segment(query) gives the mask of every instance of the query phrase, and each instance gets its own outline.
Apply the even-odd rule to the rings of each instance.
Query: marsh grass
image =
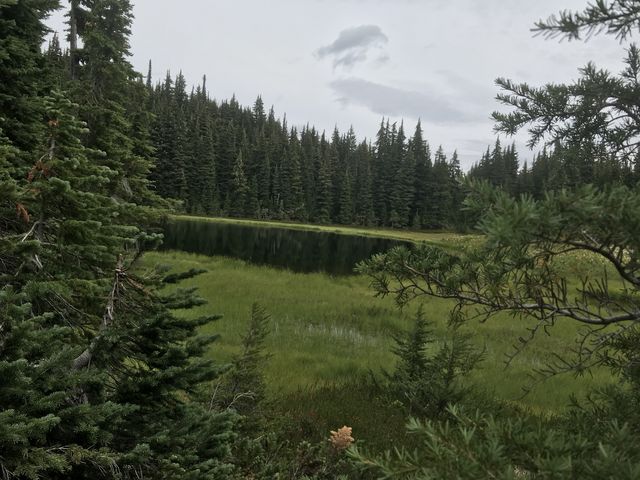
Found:
[[[293,405],[304,400],[310,402],[316,391],[319,399],[329,391],[344,391],[343,385],[354,385],[370,374],[393,369],[395,360],[390,351],[393,335],[409,328],[418,305],[417,300],[400,312],[391,298],[375,298],[365,276],[333,277],[322,273],[303,274],[262,266],[255,266],[239,260],[220,257],[210,257],[179,252],[148,253],[144,261],[148,264],[167,264],[177,271],[203,267],[208,272],[183,282],[182,286],[196,286],[208,304],[183,313],[190,317],[213,313],[221,314],[223,318],[204,327],[204,333],[221,335],[209,354],[219,362],[227,362],[240,351],[240,340],[248,325],[252,303],[259,302],[271,316],[271,330],[266,342],[266,348],[271,357],[265,369],[270,398],[280,398]],[[575,339],[579,326],[569,320],[558,322],[549,335],[540,335],[505,368],[505,359],[520,336],[527,334],[523,321],[499,315],[482,324],[472,323],[463,327],[472,334],[474,343],[485,350],[485,358],[471,378],[473,383],[488,394],[540,413],[556,412],[567,406],[571,395],[581,396],[591,387],[604,384],[609,380],[606,372],[600,371],[578,378],[566,375],[551,379],[538,386],[524,398],[520,398],[532,370],[544,366],[554,352],[565,352]],[[426,298],[422,301],[427,318],[433,322],[435,334],[440,342],[447,339],[447,321],[451,302]],[[337,408],[344,410],[347,405],[330,407],[323,399],[327,415]],[[335,427],[348,422],[337,417]],[[339,402],[350,402],[346,393]],[[363,402],[354,398],[354,404]]]

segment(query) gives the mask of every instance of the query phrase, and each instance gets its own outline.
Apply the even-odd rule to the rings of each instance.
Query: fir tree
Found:
[[[44,59],[41,53],[42,40],[46,31],[46,27],[43,22],[58,5],[58,0],[45,0],[35,3],[21,1],[3,0],[0,4],[0,49],[2,56],[0,63],[0,113],[0,127],[13,145],[23,151],[30,151],[37,145],[43,130],[41,123],[32,120],[42,114],[42,108],[38,96],[44,92],[49,85],[44,84]]]
[[[351,224],[353,221],[353,200],[351,192],[351,183],[349,170],[346,170],[342,183],[339,211],[338,222],[344,224]]]
[[[301,170],[300,166],[301,152],[301,148],[296,130],[292,128],[289,144],[282,161],[282,166],[280,171],[282,195],[282,200],[287,218],[298,219],[302,219],[306,216],[302,186]]]
[[[233,175],[226,209],[229,215],[240,217],[244,216],[246,211],[249,192],[249,187],[245,172],[242,151],[240,151],[237,156],[233,169]]]
[[[482,358],[482,352],[475,349],[469,344],[469,337],[454,329],[451,339],[435,350],[432,345],[435,341],[434,334],[425,318],[422,307],[420,307],[411,330],[400,336],[394,337],[395,345],[392,350],[398,360],[394,373],[385,375],[389,384],[387,388],[392,396],[400,400],[411,415],[432,418],[443,413],[448,405],[460,403],[469,390],[460,383],[476,366]]]
[[[331,175],[330,170],[331,164],[330,153],[330,146],[322,135],[320,149],[320,163],[318,175],[318,183],[315,204],[315,221],[319,223],[330,223],[331,217],[331,200],[332,196],[331,185]]]
[[[133,216],[138,225],[154,221],[159,212],[133,204],[127,191],[142,193],[139,200],[148,202],[155,197],[144,192],[147,161],[134,151],[144,148],[142,135],[135,140],[119,127],[136,123],[132,110],[123,110],[116,97],[96,95],[96,116],[118,120],[97,133],[89,131],[76,115],[87,115],[87,107],[74,104],[55,91],[48,97],[31,98],[38,113],[30,117],[25,131],[35,132],[29,148],[18,149],[7,136],[0,136],[0,246],[0,279],[0,308],[3,324],[0,334],[0,368],[6,381],[0,386],[2,471],[4,475],[33,478],[101,478],[104,474],[153,478],[177,477],[209,478],[230,473],[224,461],[231,438],[231,416],[214,414],[194,401],[193,392],[218,375],[218,368],[201,357],[210,341],[197,337],[197,329],[212,318],[193,320],[176,319],[172,311],[199,303],[191,292],[161,293],[163,272],[137,279],[134,267],[143,250],[158,243],[159,238],[128,222]],[[98,2],[85,5],[90,25],[78,23],[77,28],[85,40],[72,95],[86,94],[82,82],[93,74],[86,70],[110,57],[103,73],[124,66],[110,52],[119,52],[117,26],[127,25],[127,5]],[[19,3],[24,15],[13,24],[18,29],[30,27],[28,23],[46,13],[42,4]],[[114,44],[99,53],[92,35],[102,39],[111,24]],[[121,87],[135,98],[139,80],[129,77]],[[95,88],[116,88],[106,76]],[[7,124],[16,124],[23,114],[16,112]],[[39,80],[29,90],[37,95]],[[36,77],[50,78],[43,69]],[[99,150],[85,145],[110,147]]]
[[[77,33],[83,45],[76,51],[80,62],[76,67],[77,73],[73,76],[72,91],[73,98],[80,106],[80,116],[87,124],[89,131],[87,138],[87,146],[104,152],[107,165],[121,176],[111,186],[114,195],[126,201],[134,197],[141,203],[151,201],[151,193],[148,189],[148,177],[151,165],[151,158],[136,151],[136,138],[130,135],[138,109],[146,103],[143,98],[145,90],[143,84],[137,82],[140,78],[127,59],[129,55],[129,38],[132,19],[131,6],[129,0],[81,0],[73,10],[82,17],[82,22],[78,22]]]
[[[375,222],[373,207],[372,178],[371,165],[371,148],[366,142],[362,142],[359,146],[356,153],[357,175],[356,182],[355,213],[355,219],[356,223],[367,226],[372,226]]]

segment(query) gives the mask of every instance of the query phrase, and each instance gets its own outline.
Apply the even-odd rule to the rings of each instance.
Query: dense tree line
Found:
[[[614,152],[608,152],[602,146],[596,147],[592,141],[582,141],[576,144],[571,142],[556,140],[547,145],[539,152],[535,154],[531,163],[520,161],[514,143],[504,148],[498,139],[493,148],[488,148],[479,162],[473,165],[467,175],[471,178],[484,180],[494,186],[500,187],[508,193],[515,196],[526,194],[538,199],[543,197],[545,193],[565,189],[570,189],[589,184],[602,188],[608,185],[621,185],[634,186],[640,178],[640,164],[637,158],[621,157]]]
[[[313,222],[427,228],[441,228],[455,224],[462,197],[462,174],[456,152],[448,159],[441,147],[433,154],[419,123],[409,137],[403,125],[383,120],[374,142],[358,141],[352,128],[342,135],[337,129],[329,136],[307,125],[299,131],[276,117],[273,108],[266,112],[262,99],[258,97],[252,108],[241,107],[234,98],[219,103],[209,98],[205,80],[188,94],[185,78],[180,74],[174,79],[168,75],[162,83],[152,87],[149,75],[150,109],[154,116],[151,133],[156,151],[157,165],[151,176],[159,195],[181,200],[189,213],[270,219],[287,219]]]
[[[464,178],[485,180],[513,195],[527,194],[540,199],[545,192],[584,185],[636,184],[638,175],[635,163],[624,162],[590,142],[555,141],[534,155],[532,163],[521,163],[514,144],[503,147],[499,139],[466,174],[462,172],[456,151],[448,158],[441,146],[434,153],[424,138],[421,122],[409,134],[402,125],[383,119],[373,142],[358,141],[352,128],[342,135],[337,129],[329,136],[307,125],[299,131],[276,117],[273,108],[266,112],[262,98],[258,97],[252,108],[243,107],[234,99],[220,102],[210,99],[205,80],[188,94],[185,77],[181,73],[174,79],[168,74],[163,82],[152,86],[151,65],[146,83],[150,93],[151,132],[157,163],[151,177],[160,196],[181,200],[186,212],[198,214],[360,225],[426,229],[453,228],[468,229],[473,227],[474,217],[464,214],[462,206],[466,193]]]
[[[190,89],[181,73],[174,78],[168,73],[163,81],[153,86],[151,62],[144,86],[139,79],[120,91],[104,90],[97,79],[93,79],[104,97],[116,99],[131,112],[132,138],[113,137],[114,144],[125,146],[132,141],[131,151],[138,161],[120,159],[148,174],[137,182],[151,181],[153,191],[163,198],[179,200],[183,211],[196,214],[402,228],[439,229],[443,228],[470,229],[478,219],[463,212],[466,178],[485,180],[513,195],[527,194],[540,199],[545,192],[584,185],[635,184],[638,177],[636,162],[622,161],[593,142],[558,139],[534,155],[532,162],[521,163],[514,144],[503,147],[499,139],[466,174],[461,169],[456,151],[448,158],[441,146],[433,152],[424,137],[420,121],[412,132],[406,132],[404,125],[383,119],[373,142],[358,140],[352,128],[344,134],[335,129],[330,136],[308,125],[299,130],[276,117],[273,107],[267,112],[260,96],[251,108],[241,106],[235,98],[219,102],[210,97],[205,76],[199,86]],[[60,83],[84,74],[77,65],[66,73],[64,65],[81,63],[81,53],[70,50],[63,53],[55,38],[46,54]],[[86,92],[76,98],[82,105],[91,131],[113,130],[111,118],[101,115],[94,96],[86,96]],[[136,186],[120,184],[120,194],[136,194]],[[119,74],[133,78],[137,75],[131,71]],[[92,47],[84,45],[83,53]]]

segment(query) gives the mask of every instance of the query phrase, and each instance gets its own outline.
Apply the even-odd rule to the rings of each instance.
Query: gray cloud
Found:
[[[377,57],[376,62],[379,66],[380,65],[387,63],[390,59],[390,57],[388,54],[384,53],[383,53]]]
[[[388,38],[377,25],[362,25],[343,30],[331,44],[319,48],[315,53],[318,58],[333,57],[334,61],[334,68],[339,66],[350,67],[367,59],[367,53],[370,48],[379,48],[388,43]]]
[[[362,49],[352,50],[346,52],[342,55],[338,56],[334,59],[334,68],[339,66],[350,67],[357,63],[365,61],[367,57],[366,51]]]
[[[330,86],[338,96],[338,101],[344,105],[355,105],[362,106],[380,115],[399,116],[415,118],[421,118],[426,121],[446,123],[472,122],[485,119],[486,115],[480,116],[475,112],[458,109],[436,92],[420,92],[400,89],[354,77],[331,81]]]

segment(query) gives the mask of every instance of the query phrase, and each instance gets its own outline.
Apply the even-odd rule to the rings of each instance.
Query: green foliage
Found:
[[[59,5],[54,0],[0,0],[0,378],[0,473],[6,478],[149,478],[153,479],[264,478],[338,478],[355,475],[343,452],[327,441],[328,431],[352,419],[357,428],[363,405],[379,405],[378,391],[355,385],[362,398],[351,401],[345,384],[318,390],[313,398],[334,397],[324,403],[323,421],[306,422],[290,407],[285,425],[274,419],[264,400],[269,383],[261,371],[266,368],[267,316],[255,306],[241,352],[225,372],[211,360],[213,317],[190,310],[205,303],[193,290],[174,285],[202,272],[198,269],[166,275],[167,270],[137,266],[143,252],[159,243],[157,206],[168,204],[155,195],[178,199],[188,212],[332,222],[440,228],[463,225],[461,174],[456,152],[448,159],[441,147],[432,158],[419,123],[410,141],[402,127],[383,122],[374,145],[358,142],[352,129],[342,135],[336,130],[329,142],[313,128],[290,129],[257,99],[252,109],[242,108],[234,98],[221,104],[209,99],[205,80],[189,94],[182,73],[153,88],[150,67],[146,86],[128,61],[132,14],[129,0],[71,0],[69,14],[70,52],[63,53],[55,37],[43,53],[44,18]],[[495,117],[508,134],[529,123],[535,144],[552,133],[552,148],[518,175],[516,149],[497,146],[477,166],[478,176],[511,193],[531,193],[518,199],[480,187],[468,201],[468,208],[486,211],[480,226],[487,239],[460,252],[424,245],[415,251],[398,250],[371,260],[363,269],[373,277],[380,293],[395,293],[400,304],[422,293],[457,300],[454,319],[459,321],[472,304],[481,318],[505,310],[536,321],[532,334],[566,317],[598,327],[584,332],[575,363],[553,362],[543,374],[603,364],[617,374],[627,387],[604,391],[560,428],[532,418],[497,420],[489,414],[468,415],[452,408],[447,421],[412,425],[424,446],[417,455],[405,452],[366,464],[382,472],[419,472],[423,476],[514,476],[637,477],[638,379],[638,192],[630,188],[560,190],[602,177],[604,183],[628,183],[624,176],[637,167],[638,49],[629,47],[626,69],[618,78],[588,65],[576,85],[536,88],[500,81],[510,93],[500,98],[517,111]],[[398,368],[387,380],[412,414],[441,414],[446,402],[466,400],[459,376],[468,374],[477,357],[462,333],[434,352],[426,347],[432,337],[419,313],[411,336],[397,343]],[[340,356],[324,353],[331,377],[358,372],[356,345],[365,343],[378,360],[382,341],[374,336],[396,330],[384,308],[353,302],[353,287],[365,290],[362,280],[344,280],[352,315],[338,314],[319,301],[315,308],[348,334],[330,339]],[[600,25],[624,38],[637,22],[637,6],[621,0],[608,4],[598,2],[581,15],[566,14],[538,28],[575,37]],[[600,258],[605,266],[600,277],[583,268],[576,286],[562,277],[565,259],[577,250]],[[300,319],[285,314],[279,328],[300,328]],[[309,368],[309,351],[297,352],[296,367]],[[292,358],[283,356],[277,365],[284,383],[292,377],[282,366]],[[398,419],[385,405],[370,415]],[[288,301],[293,290],[288,283],[283,290]],[[317,292],[304,291],[305,303]],[[202,402],[202,391],[216,391]],[[598,330],[615,323],[618,330]],[[559,192],[542,196],[543,188]]]
[[[273,113],[256,115],[252,109],[240,107],[234,99],[219,104],[207,97],[205,86],[199,86],[188,96],[184,77],[180,73],[174,81],[169,77],[150,91],[152,112],[157,116],[151,130],[158,158],[157,167],[151,176],[161,196],[182,200],[186,211],[199,214],[215,212],[223,205],[223,215],[331,223],[438,229],[449,228],[465,231],[473,228],[477,219],[461,210],[466,191],[456,151],[448,159],[441,147],[432,156],[419,122],[412,138],[406,140],[403,127],[383,121],[373,146],[364,142],[358,145],[352,129],[343,135],[336,129],[328,140],[313,128],[288,129],[284,120],[276,119]],[[530,123],[533,145],[546,140],[549,146],[536,155],[532,163],[522,169],[514,145],[503,147],[498,140],[469,172],[468,177],[487,181],[513,195],[526,194],[541,199],[547,191],[593,183],[602,186],[617,184],[633,185],[636,181],[637,117],[634,104],[638,61],[635,47],[630,47],[625,73],[617,77],[589,66],[582,70],[582,77],[575,85],[535,88],[505,80],[497,82],[508,91],[500,96],[501,102],[518,110],[509,114],[495,113],[499,131],[509,134]],[[244,175],[238,176],[237,159],[241,152]],[[614,102],[604,92],[615,92]]]
[[[246,333],[242,339],[242,352],[231,363],[229,370],[213,384],[209,405],[220,410],[227,410],[231,409],[249,418],[260,416],[258,412],[265,398],[265,382],[263,372],[268,356],[264,354],[264,343],[268,333],[269,317],[261,306],[253,303],[251,313],[251,319]]]
[[[23,75],[18,78],[9,70],[3,78],[3,99],[21,91],[23,108],[3,110],[8,130],[0,135],[0,366],[3,380],[0,390],[0,471],[3,478],[218,478],[232,471],[226,460],[233,437],[234,414],[212,412],[194,400],[197,389],[216,378],[220,369],[202,356],[213,338],[198,336],[198,328],[212,320],[211,315],[186,321],[173,312],[203,303],[191,290],[163,292],[162,288],[182,275],[166,279],[156,270],[137,276],[134,269],[143,251],[158,244],[161,236],[144,231],[161,215],[152,205],[158,198],[148,190],[149,147],[140,95],[145,96],[126,61],[131,5],[124,0],[72,2],[74,25],[84,45],[73,54],[83,58],[68,71],[60,69],[60,58],[39,52],[45,30],[41,22],[56,2],[15,1],[1,3],[3,28],[0,55],[3,68],[24,62]],[[65,93],[52,88],[54,83],[69,90]],[[40,94],[49,81],[49,96]],[[80,106],[68,97],[84,101]]]
[[[381,294],[393,294],[401,305],[418,295],[430,295],[455,299],[457,305],[453,313],[456,318],[476,318],[485,319],[498,312],[507,311],[517,318],[534,320],[530,334],[553,327],[562,318],[572,319],[587,325],[578,344],[568,350],[577,353],[576,361],[581,368],[604,362],[613,362],[609,349],[617,336],[633,334],[638,316],[636,254],[639,225],[636,213],[640,207],[640,197],[637,191],[622,187],[601,191],[591,187],[548,194],[544,200],[537,201],[527,197],[516,199],[486,186],[479,186],[468,200],[469,206],[486,212],[480,224],[486,239],[461,251],[448,251],[437,246],[423,245],[412,251],[401,248],[376,257],[361,266],[361,270],[373,277],[375,289]],[[570,283],[566,276],[566,265],[576,261],[590,261],[595,267],[581,269]],[[549,368],[549,373],[577,366],[558,359]],[[603,325],[614,329],[601,336]]]
[[[252,265],[239,260],[174,252],[146,254],[144,264],[171,263],[178,271],[204,267],[209,271],[184,282],[184,286],[194,286],[223,315],[223,319],[201,329],[203,333],[221,335],[208,355],[229,363],[243,351],[241,340],[248,328],[248,314],[254,301],[259,301],[272,315],[272,328],[265,342],[265,351],[271,355],[264,369],[268,396],[292,396],[291,400],[282,400],[285,405],[300,405],[299,418],[304,419],[313,410],[331,412],[321,417],[330,419],[321,432],[346,424],[353,427],[359,438],[366,438],[368,443],[380,435],[368,425],[370,416],[356,413],[366,411],[366,393],[360,394],[359,383],[370,371],[391,370],[397,358],[391,353],[394,336],[408,329],[415,317],[417,304],[410,304],[399,313],[391,299],[373,298],[366,276],[334,277],[323,274],[299,274],[270,267]],[[470,334],[474,346],[488,353],[481,367],[470,372],[469,381],[490,388],[493,396],[506,400],[519,398],[531,367],[544,364],[552,354],[565,348],[575,337],[579,327],[570,323],[558,323],[552,336],[541,335],[514,361],[510,368],[504,369],[504,355],[511,352],[514,338],[527,335],[527,324],[511,321],[509,315],[499,315],[496,320],[481,325],[473,322],[460,327],[460,333]],[[593,375],[577,378],[557,377],[540,386],[519,402],[537,411],[563,410],[568,403],[571,393],[581,397],[589,387],[609,383],[610,373],[596,370]],[[433,326],[438,346],[450,338],[445,323],[454,302],[425,298],[425,310],[436,321]],[[330,407],[331,392],[322,393],[319,398],[313,398],[314,387],[336,384],[337,405]],[[208,313],[210,307],[204,306],[182,312],[189,319]],[[392,415],[386,410],[378,416],[370,415],[374,424]],[[455,243],[453,237],[441,236],[448,245]],[[325,405],[314,409],[314,403]],[[431,234],[433,241],[440,237]],[[301,388],[300,396],[293,395]]]
[[[128,0],[78,0],[71,3],[72,19],[76,19],[77,33],[76,42],[81,40],[81,46],[69,52],[73,57],[70,77],[66,83],[70,96],[78,105],[78,116],[87,124],[88,130],[83,139],[88,147],[103,152],[102,163],[115,172],[116,178],[110,185],[111,193],[117,198],[144,206],[159,201],[149,189],[148,178],[152,162],[148,128],[149,116],[144,110],[146,103],[146,92],[140,75],[134,71],[128,60],[129,52],[129,38],[132,21],[132,6]],[[135,223],[137,208],[129,212],[131,222]]]
[[[254,463],[250,475],[254,478],[267,480],[271,479],[294,480],[346,480],[350,478],[359,478],[356,470],[344,452],[335,452],[327,441],[316,443],[305,441],[295,444],[288,441],[286,437],[279,437],[271,432],[261,440],[261,447],[254,452]],[[264,463],[260,464],[261,459]]]
[[[557,422],[529,418],[511,414],[507,418],[478,411],[468,411],[451,405],[448,410],[449,418],[444,421],[424,420],[411,420],[407,427],[409,434],[416,436],[421,445],[414,450],[399,449],[381,456],[370,455],[357,446],[350,449],[349,455],[363,470],[373,472],[376,479],[429,479],[448,478],[471,479],[483,478],[510,479],[553,479],[576,478],[593,479],[610,478],[631,479],[640,476],[638,439],[631,429],[614,421],[605,422],[601,436],[594,436],[586,422],[580,425],[581,431],[568,434],[565,425],[558,427]]]
[[[264,351],[269,325],[269,318],[260,306],[253,304],[248,329],[242,340],[242,352],[232,360],[229,369],[212,384],[204,400],[210,410],[238,412],[242,415],[232,447],[231,456],[235,470],[229,478],[251,478],[266,479],[279,478],[292,480],[301,478],[316,479],[331,479],[338,478],[339,473],[353,470],[343,454],[332,449],[324,437],[330,429],[322,431],[318,443],[309,441],[319,432],[305,432],[300,438],[295,431],[295,422],[290,411],[282,417],[282,406],[266,399],[266,385],[264,375],[264,368],[268,358]]]
[[[638,255],[640,197],[637,187],[578,185],[608,163],[622,171],[637,158],[638,147],[637,86],[638,49],[633,46],[628,50],[627,69],[617,78],[590,65],[582,70],[582,78],[573,85],[548,85],[539,89],[501,79],[497,83],[509,92],[498,99],[516,110],[508,114],[494,113],[498,130],[512,134],[529,124],[530,146],[549,139],[561,160],[553,166],[564,175],[558,186],[573,186],[572,190],[559,189],[534,198],[525,194],[516,199],[504,192],[512,189],[498,173],[504,172],[505,155],[498,143],[476,168],[476,175],[504,188],[498,191],[484,183],[477,184],[465,203],[480,216],[479,227],[486,237],[459,252],[425,245],[411,252],[400,248],[362,264],[361,271],[369,274],[379,295],[393,294],[400,305],[422,295],[454,299],[457,303],[450,317],[456,322],[478,317],[483,321],[500,312],[509,312],[514,319],[531,323],[529,338],[519,338],[512,361],[540,330],[547,332],[562,321],[573,321],[586,326],[575,344],[554,353],[548,364],[537,372],[544,378],[568,371],[579,375],[596,365],[608,367],[618,384],[595,392],[586,403],[577,403],[567,416],[545,420],[509,414],[505,420],[489,412],[471,414],[453,405],[449,411],[453,418],[446,421],[411,421],[408,429],[421,437],[422,447],[413,452],[403,449],[381,456],[367,455],[357,448],[351,450],[352,457],[363,467],[384,478],[638,478],[638,417],[633,411],[638,403],[638,326],[640,322]],[[583,14],[564,13],[538,25],[539,31],[576,38],[585,30],[589,34],[604,30],[624,38],[639,25],[637,2],[615,1],[609,4],[603,0],[590,5]],[[574,268],[578,282],[566,274],[568,264],[582,262]],[[549,167],[550,159],[545,151],[537,162]]]
[[[478,351],[470,344],[468,336],[454,329],[452,339],[440,346],[436,351],[432,351],[435,338],[427,320],[425,320],[422,305],[418,310],[412,330],[401,336],[395,338],[396,345],[392,350],[398,359],[395,370],[392,374],[385,374],[389,395],[404,404],[409,414],[421,417],[434,417],[443,413],[447,405],[461,402],[468,392],[468,388],[462,385],[463,377],[467,376],[481,359],[483,353]]]
[[[517,189],[518,165],[518,158],[514,143],[503,150],[499,140],[497,140],[493,150],[485,153],[479,163],[472,168],[469,173],[470,178],[486,180],[495,186],[499,186],[512,195],[520,193]]]
[[[583,12],[562,11],[558,16],[553,15],[546,21],[537,21],[535,30],[550,38],[557,37],[579,40],[583,34],[588,38],[595,34],[604,33],[615,35],[618,39],[623,40],[632,34],[640,22],[640,7],[634,0],[616,0],[610,1],[598,0],[590,4]]]
[[[233,169],[233,174],[231,184],[231,188],[228,199],[228,203],[226,208],[230,216],[243,217],[247,211],[249,188],[245,173],[245,169],[241,151],[236,158]]]
[[[42,106],[38,97],[48,91],[46,76],[42,75],[45,62],[41,50],[42,40],[46,31],[44,21],[52,11],[59,7],[59,0],[41,0],[33,1],[1,0],[0,5],[0,76],[2,80],[0,86],[0,127],[13,145],[23,151],[32,151],[40,140],[44,127],[40,122],[34,121],[42,112]]]
[[[515,111],[508,113],[495,112],[493,116],[497,123],[496,130],[510,135],[526,127],[530,136],[529,145],[534,146],[545,141],[559,149],[569,150],[565,155],[576,152],[584,158],[578,160],[586,163],[581,169],[588,169],[600,164],[613,163],[628,174],[637,159],[640,125],[635,100],[639,93],[638,80],[640,76],[640,52],[634,44],[628,48],[625,60],[626,68],[620,75],[616,76],[605,70],[599,69],[591,62],[580,70],[580,77],[576,82],[566,85],[549,84],[542,87],[532,87],[526,84],[519,84],[507,79],[499,79],[495,82],[506,92],[498,95],[498,100]],[[596,176],[592,173],[588,181],[596,181]],[[573,171],[573,178],[580,178]],[[571,162],[570,158],[564,162]]]

